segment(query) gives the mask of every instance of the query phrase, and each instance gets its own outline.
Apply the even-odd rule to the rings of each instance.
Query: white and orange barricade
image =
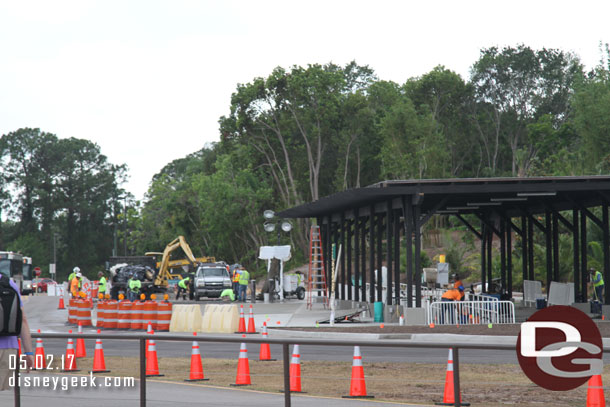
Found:
[[[172,303],[166,300],[159,302],[157,308],[157,331],[169,331],[172,314]]]
[[[117,329],[130,329],[131,324],[133,303],[128,300],[121,300],[118,304],[118,314]]]
[[[153,330],[157,330],[157,317],[158,305],[156,301],[151,297],[152,299],[145,302],[145,309],[142,318],[143,323],[142,325],[142,329],[147,329],[149,321]]]
[[[105,303],[105,314],[104,329],[116,329],[118,321],[118,302],[115,300],[106,300]]]
[[[82,299],[78,302],[77,315],[77,324],[84,326],[92,326],[91,319],[91,312],[92,304],[91,300],[87,299]]]
[[[71,324],[77,324],[78,320],[78,305],[81,300],[79,299],[74,298],[70,298],[69,300],[68,313],[68,322]]]
[[[105,326],[106,314],[106,301],[101,298],[98,300],[97,307],[97,316],[96,327],[100,328]]]
[[[138,330],[145,329],[143,321],[143,317],[146,305],[144,301],[139,300],[133,302],[132,313],[130,328],[132,330]]]

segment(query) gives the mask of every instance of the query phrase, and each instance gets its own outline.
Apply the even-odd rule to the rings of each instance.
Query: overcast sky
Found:
[[[229,113],[230,97],[238,83],[246,83],[258,76],[267,76],[274,67],[333,62],[342,65],[352,60],[373,68],[381,79],[402,83],[411,77],[422,75],[441,64],[467,78],[470,66],[476,61],[482,47],[525,44],[535,48],[558,48],[578,54],[589,69],[599,62],[599,41],[610,42],[610,1],[454,1],[312,1],[262,1],[172,1],[0,0],[0,135],[24,127],[36,127],[61,137],[76,137],[95,141],[114,164],[128,164],[130,180],[125,187],[139,199],[143,197],[152,176],[171,160],[183,157],[218,139],[218,118]]]

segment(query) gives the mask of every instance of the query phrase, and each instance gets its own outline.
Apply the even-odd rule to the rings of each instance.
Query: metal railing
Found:
[[[473,294],[467,293],[466,296],[466,300],[469,301],[498,301],[500,300],[496,297],[491,296],[486,294]]]
[[[510,301],[444,301],[431,303],[428,308],[427,319],[428,324],[434,323],[440,325],[463,325],[498,324],[515,324],[515,317],[514,304]]]
[[[130,340],[139,342],[140,390],[140,407],[146,407],[146,340],[153,338],[157,343],[161,341],[175,341],[192,342],[194,339],[199,342],[244,343],[259,344],[264,343],[283,345],[284,406],[291,407],[291,400],[289,366],[290,360],[289,345],[293,344],[317,346],[342,346],[351,347],[355,346],[370,347],[453,349],[454,387],[454,406],[460,406],[460,400],[459,349],[504,350],[515,350],[516,344],[493,344],[475,341],[446,343],[425,341],[399,340],[340,340],[318,339],[284,338],[257,338],[234,336],[199,335],[195,337],[188,335],[155,334],[153,336],[146,334],[79,334],[77,338],[90,339],[117,340]],[[32,333],[32,338],[53,339],[63,339],[74,338],[75,334],[53,333]],[[17,363],[17,370],[15,370],[15,407],[21,407],[19,382],[17,378],[19,372]],[[602,352],[610,352],[610,347],[604,347]]]

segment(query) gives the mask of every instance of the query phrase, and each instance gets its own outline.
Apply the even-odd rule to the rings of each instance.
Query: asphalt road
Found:
[[[21,407],[28,407],[57,407],[76,406],[80,407],[119,406],[131,407],[140,405],[139,398],[139,382],[135,381],[135,387],[120,387],[110,386],[106,387],[102,377],[95,377],[95,383],[96,387],[92,387],[91,381],[87,378],[77,386],[68,385],[63,388],[61,380],[65,380],[64,384],[70,383],[68,375],[45,375],[59,380],[54,388],[53,382],[49,382],[49,386],[27,387],[22,386]],[[230,389],[194,384],[149,381],[147,383],[147,407],[153,407],[208,406],[212,407],[223,406],[238,406],[259,407],[284,406],[284,395],[280,393],[276,394],[242,389]],[[315,397],[293,394],[291,398],[291,405],[297,407],[318,407],[322,405],[330,407],[368,407],[384,405],[391,406],[424,407],[420,404],[416,405],[356,400]],[[5,406],[13,405],[13,391],[0,392],[0,405]],[[39,376],[33,373],[30,377]]]

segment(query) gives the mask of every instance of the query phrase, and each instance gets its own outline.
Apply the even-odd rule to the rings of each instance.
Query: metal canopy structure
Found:
[[[575,177],[496,178],[408,180],[383,181],[367,187],[344,191],[280,212],[279,216],[285,218],[315,218],[321,227],[324,250],[328,253],[332,243],[343,244],[345,250],[336,289],[341,299],[375,302],[381,300],[383,287],[371,270],[380,270],[384,262],[388,269],[387,288],[395,292],[387,295],[387,304],[398,304],[400,297],[400,283],[400,254],[406,251],[407,306],[421,306],[421,229],[432,215],[456,216],[481,242],[481,279],[483,290],[492,279],[492,243],[495,234],[500,242],[501,286],[508,297],[512,297],[513,257],[513,233],[521,238],[521,268],[524,280],[534,280],[534,229],[542,232],[545,238],[546,288],[553,281],[559,281],[559,225],[572,235],[573,260],[574,302],[587,302],[587,227],[601,227],[603,239],[603,273],[605,281],[610,281],[610,231],[608,207],[610,203],[610,176],[582,176]],[[606,290],[604,302],[610,305],[610,290]],[[332,269],[328,263],[326,270]],[[365,289],[368,282],[370,290]]]

